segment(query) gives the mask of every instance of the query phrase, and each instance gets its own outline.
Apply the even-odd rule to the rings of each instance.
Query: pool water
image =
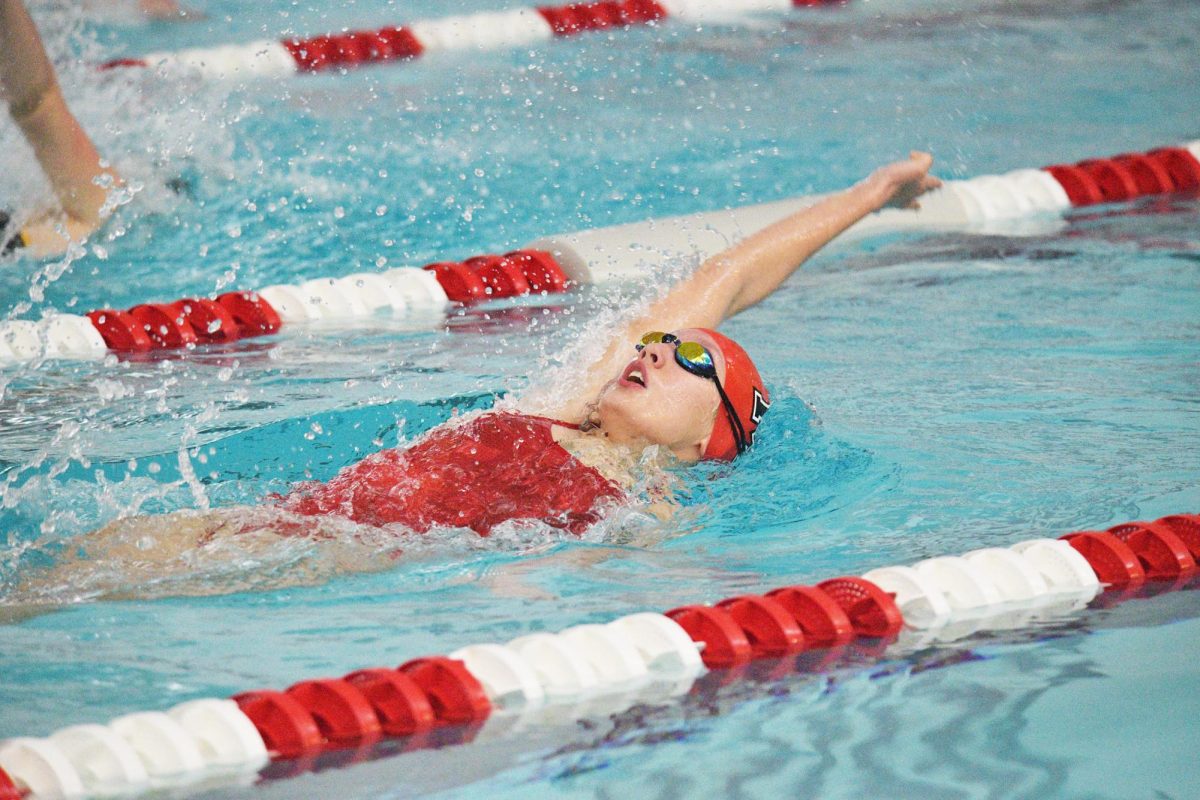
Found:
[[[487,541],[448,530],[394,544],[352,530],[347,548],[293,540],[266,551],[222,551],[182,558],[151,578],[119,559],[86,560],[72,582],[29,588],[24,578],[70,558],[87,532],[125,514],[250,505],[298,480],[327,477],[366,454],[561,373],[560,349],[603,337],[633,292],[604,288],[429,317],[311,328],[162,359],[48,363],[0,369],[0,614],[0,736],[30,735],[204,696],[221,696],[521,635],[1032,538],[1199,509],[1200,381],[1200,199],[1174,197],[1073,212],[1034,228],[884,237],[823,253],[768,300],[725,326],[755,354],[775,400],[753,451],[736,465],[681,470],[683,508],[665,525],[629,508],[576,541],[546,530],[507,530]],[[1185,0],[1035,2],[880,0],[706,27],[671,24],[485,54],[429,56],[408,64],[283,81],[215,84],[136,73],[96,73],[68,61],[387,24],[512,4],[361,2],[328,9],[211,0],[198,23],[145,25],[123,9],[85,20],[69,6],[37,9],[73,109],[136,191],[101,236],[72,258],[0,263],[0,299],[8,317],[115,306],[503,251],[544,234],[833,190],[916,147],[933,151],[941,175],[960,178],[1199,139],[1200,6]],[[1078,611],[1036,626],[893,654],[847,653],[818,673],[770,665],[726,683],[716,674],[689,693],[479,732],[474,741],[244,786],[204,789],[203,797],[609,797],[1182,798],[1194,796],[1200,593],[1182,591]],[[46,191],[11,125],[0,126],[0,198],[25,215]]]

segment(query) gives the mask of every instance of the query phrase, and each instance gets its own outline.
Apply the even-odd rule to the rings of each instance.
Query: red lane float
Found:
[[[1187,546],[1168,526],[1156,523],[1132,522],[1112,527],[1107,531],[1127,544],[1142,564],[1148,578],[1159,580],[1170,580],[1191,575],[1196,571],[1197,565]]]
[[[484,285],[488,295],[496,297],[508,297],[530,293],[530,284],[517,263],[503,256],[479,256],[467,260],[464,265],[474,270]]]
[[[1200,564],[1200,515],[1171,515],[1157,520],[1155,524],[1163,526],[1173,532],[1187,547],[1192,556]]]
[[[109,350],[116,352],[143,352],[152,349],[154,345],[147,333],[128,312],[111,309],[103,309],[87,313],[87,317],[93,324],[102,337]]]
[[[898,633],[904,623],[893,597],[868,580],[856,577],[843,577],[824,581],[815,587],[829,595],[846,614],[856,635],[871,638],[888,638]]]
[[[425,692],[437,720],[444,723],[468,723],[480,721],[491,713],[491,704],[481,684],[465,667],[461,661],[438,656],[415,659],[407,662],[399,667],[400,672],[410,677],[417,686]]]
[[[488,288],[479,275],[463,263],[455,262],[438,262],[422,268],[433,273],[451,301],[467,303],[482,300],[487,296]]]
[[[462,262],[440,262],[428,265],[422,269],[434,273],[450,301],[468,303],[491,299],[499,299],[534,293],[554,293],[566,291],[570,283],[561,267],[548,252],[536,250],[519,250],[500,255],[487,255],[471,257]]]
[[[15,784],[4,770],[0,768],[0,800],[22,800],[24,796],[18,789]]]
[[[174,304],[142,304],[129,309],[128,314],[145,332],[153,344],[153,349],[170,349],[197,344],[198,337],[181,312],[175,310]]]
[[[428,696],[410,676],[396,670],[375,668],[356,671],[345,676],[344,680],[359,690],[371,705],[380,722],[383,733],[389,736],[405,736],[435,725],[436,717]]]
[[[1173,193],[1193,192],[1200,188],[1200,161],[1187,148],[1171,147],[1152,150],[1145,153],[1127,153],[1104,159],[1088,159],[1072,164],[1061,164],[1044,167],[1043,170],[1053,176],[1067,193],[1072,205],[1079,206],[1132,200],[1142,197]]]
[[[268,690],[261,690],[237,694],[232,698],[260,734],[268,750],[281,758],[290,758],[320,750],[326,742],[314,717],[297,699],[281,692]]]
[[[1135,585],[1144,582],[1147,576],[1141,561],[1131,548],[1123,541],[1109,532],[1085,531],[1068,534],[1060,538],[1066,541],[1087,560],[1102,583],[1117,586]]]
[[[232,313],[217,301],[206,298],[185,298],[171,304],[170,308],[193,330],[199,343],[217,343],[237,340],[244,335],[239,328],[239,324]]]
[[[689,605],[667,611],[664,615],[680,625],[693,641],[703,645],[701,656],[705,665],[711,668],[729,667],[748,662],[754,657],[753,648],[745,631],[726,609],[697,605]]]
[[[264,300],[254,292],[230,292],[217,297],[216,302],[231,315],[237,327],[231,338],[241,338],[276,333],[282,326],[282,322],[277,312]]]
[[[752,657],[758,658],[784,655],[803,650],[805,645],[803,633],[795,619],[784,606],[769,597],[748,595],[731,598],[717,602],[716,607],[727,611],[732,619],[742,628],[750,645]]]
[[[404,28],[387,27],[372,31],[360,31],[299,39],[284,40],[282,44],[295,60],[300,71],[314,72],[339,67],[355,66],[359,64],[416,58],[424,52],[424,47],[410,29]]]
[[[284,693],[299,702],[312,716],[325,740],[332,744],[356,744],[377,739],[383,733],[380,721],[368,699],[353,685],[343,679],[320,679],[299,682],[288,688]]]
[[[550,26],[555,36],[564,37],[588,31],[602,30],[613,27],[625,27],[637,24],[644,24],[666,18],[669,12],[655,0],[624,0],[624,2],[598,2],[555,7],[538,7],[537,11]]]
[[[807,644],[812,647],[831,647],[849,642],[854,637],[854,627],[846,613],[826,592],[811,586],[784,587],[767,592],[765,596],[774,600],[788,611],[801,629]]]

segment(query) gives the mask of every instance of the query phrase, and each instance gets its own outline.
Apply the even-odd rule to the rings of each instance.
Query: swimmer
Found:
[[[886,207],[915,207],[918,197],[941,183],[928,174],[933,158],[915,151],[909,158],[880,168],[866,179],[752,235],[701,264],[689,277],[667,288],[607,341],[599,340],[581,371],[579,388],[553,406],[534,410],[521,402],[442,423],[405,448],[383,450],[345,468],[328,482],[303,482],[265,506],[120,519],[76,542],[83,560],[120,558],[165,570],[194,568],[198,551],[215,549],[230,537],[260,538],[265,533],[327,541],[345,535],[328,526],[356,524],[361,532],[349,536],[370,538],[437,529],[468,529],[484,537],[501,525],[541,524],[580,535],[615,506],[639,501],[636,476],[649,455],[668,462],[731,461],[751,448],[771,395],[747,350],[716,330],[720,323],[765,299],[814,253],[864,216]]]
[[[13,230],[8,214],[0,210],[0,254],[23,248],[32,255],[42,257],[63,253],[71,244],[81,242],[102,224],[107,213],[106,204],[110,190],[121,183],[114,169],[105,165],[91,140],[65,103],[55,73],[28,12],[20,0],[0,0],[0,99],[7,103],[9,112],[29,144],[58,201],[59,209],[38,216],[18,230]]]
[[[636,466],[649,447],[677,462],[733,459],[753,446],[755,433],[770,404],[770,393],[746,349],[715,329],[725,320],[763,300],[815,252],[864,216],[885,207],[913,207],[919,196],[940,183],[928,174],[932,157],[914,152],[910,158],[881,168],[861,182],[752,235],[701,264],[692,275],[667,290],[608,341],[597,342],[597,354],[583,368],[583,379],[577,392],[537,417],[521,411],[493,411],[463,422],[448,422],[405,450],[384,450],[344,469],[328,483],[300,484],[279,502],[283,509],[304,515],[336,515],[374,526],[397,523],[409,528],[464,527],[483,535],[507,520],[535,519],[577,534],[596,521],[606,505],[625,501]]]

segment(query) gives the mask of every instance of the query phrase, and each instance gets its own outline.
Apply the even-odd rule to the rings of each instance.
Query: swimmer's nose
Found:
[[[642,360],[649,360],[653,368],[661,368],[667,361],[665,350],[673,346],[663,343],[656,343],[644,347],[640,354]]]

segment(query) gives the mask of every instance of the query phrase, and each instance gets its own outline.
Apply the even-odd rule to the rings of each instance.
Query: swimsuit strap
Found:
[[[565,421],[540,415],[524,414],[517,414],[528,420],[556,425],[573,430],[579,431],[581,428],[580,424]]]

